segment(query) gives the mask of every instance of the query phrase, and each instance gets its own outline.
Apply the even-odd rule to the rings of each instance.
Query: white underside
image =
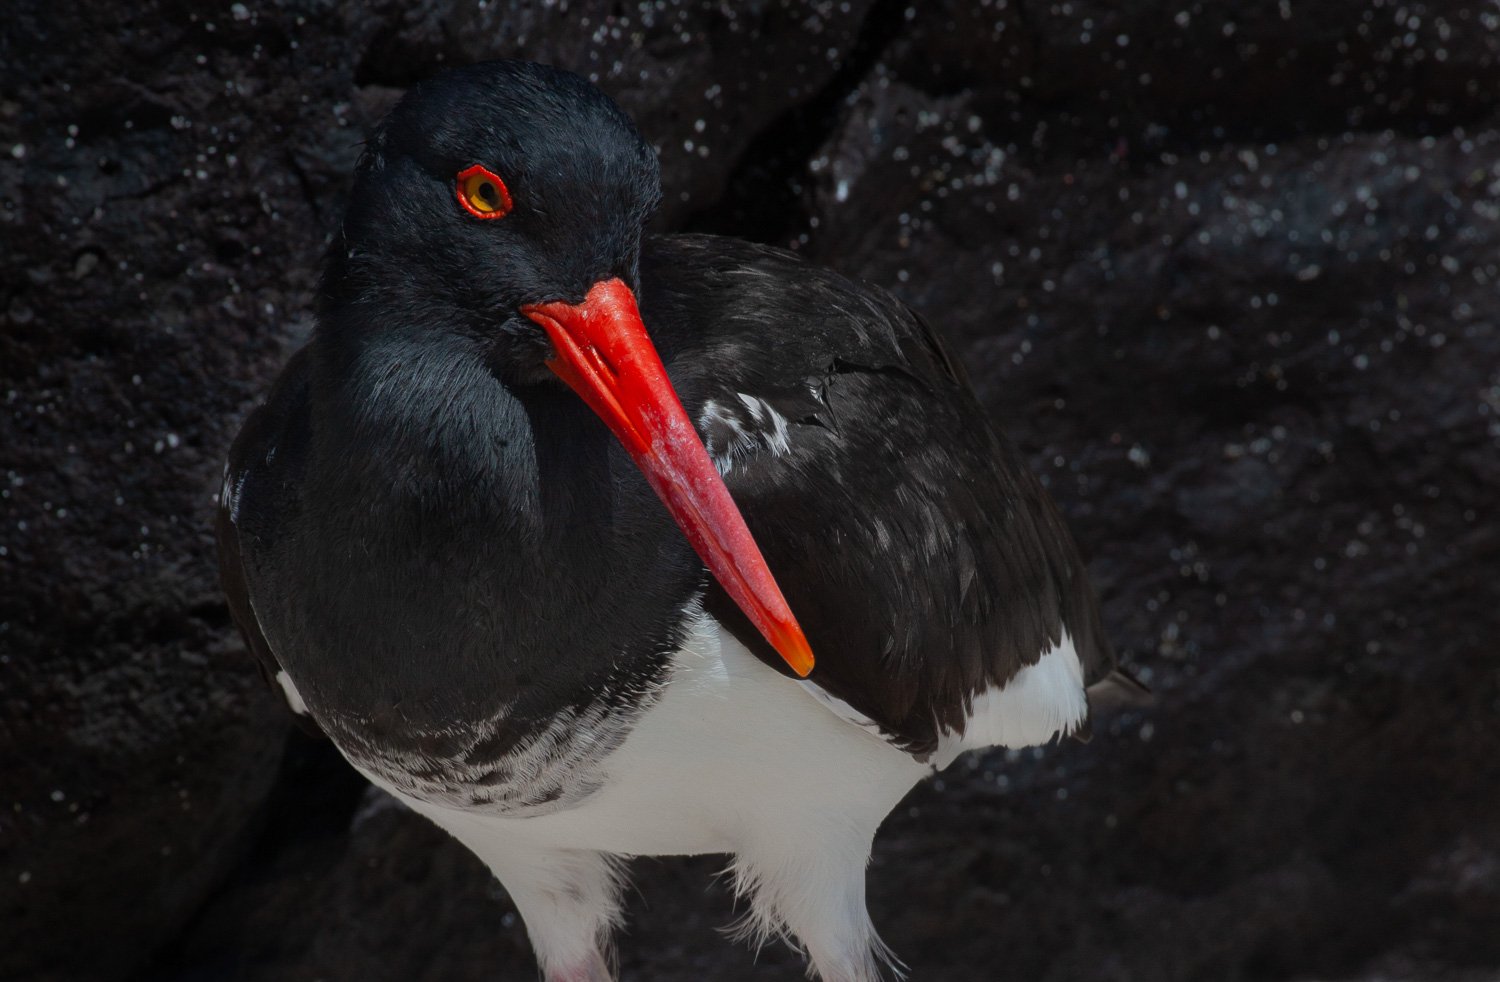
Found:
[[[840,719],[793,681],[771,670],[709,618],[703,616],[676,657],[670,681],[621,746],[604,763],[603,788],[572,809],[533,817],[515,818],[438,807],[405,798],[410,805],[446,827],[478,825],[533,842],[626,855],[660,855],[728,852],[776,824],[803,826],[819,812],[879,812],[877,820],[930,769],[873,734]]]
[[[1078,660],[1068,638],[1005,687],[974,698],[974,717],[962,736],[946,736],[937,759],[924,764],[886,741],[847,704],[771,670],[708,617],[701,617],[675,661],[669,682],[620,747],[605,760],[603,787],[571,808],[527,818],[436,805],[407,796],[369,773],[371,780],[454,835],[488,864],[515,898],[550,978],[593,978],[601,939],[619,916],[613,856],[732,853],[737,885],[752,897],[747,931],[762,934],[789,931],[801,941],[824,977],[859,982],[875,978],[878,946],[864,909],[863,874],[873,836],[883,818],[917,781],[964,750],[1000,743],[1011,747],[1041,743],[1077,725],[1087,712]]]

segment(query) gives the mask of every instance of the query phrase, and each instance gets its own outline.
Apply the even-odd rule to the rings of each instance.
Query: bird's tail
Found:
[[[1103,678],[1088,687],[1086,691],[1090,714],[1070,735],[1079,742],[1087,743],[1091,740],[1093,731],[1092,725],[1095,715],[1102,711],[1107,714],[1120,711],[1147,707],[1154,702],[1154,695],[1146,685],[1127,671],[1116,667]]]
[[[1150,688],[1126,670],[1116,667],[1102,679],[1087,688],[1087,693],[1091,710],[1142,708],[1152,704],[1155,698]]]

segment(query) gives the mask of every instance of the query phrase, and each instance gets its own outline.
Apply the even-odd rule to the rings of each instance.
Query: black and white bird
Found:
[[[296,712],[310,718],[368,779],[454,835],[490,867],[519,908],[548,982],[607,981],[625,856],[727,852],[755,934],[791,936],[826,982],[872,982],[888,959],[864,907],[864,872],[878,825],[914,784],[971,748],[1032,746],[1086,729],[1089,687],[1115,668],[1084,566],[1056,508],[976,402],[961,371],[923,320],[888,294],[767,247],[711,236],[648,236],[643,229],[660,195],[657,159],[620,108],[578,76],[529,63],[495,62],[451,70],[408,91],[367,144],[320,290],[317,331],[244,426],[228,459],[219,528],[223,585],[250,647]]]

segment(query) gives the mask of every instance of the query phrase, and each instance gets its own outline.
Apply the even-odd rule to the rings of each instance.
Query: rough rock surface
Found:
[[[869,881],[875,922],[918,979],[1494,979],[1500,964],[1500,674],[1495,667],[1500,538],[1500,14],[1491,2],[1230,2],[630,3],[71,5],[22,0],[0,35],[0,467],[0,977],[31,979],[530,979],[531,955],[509,902],[465,851],[358,783],[326,745],[295,736],[244,658],[216,593],[208,529],[222,453],[243,412],[306,332],[310,290],[362,133],[403,86],[445,63],[518,54],[597,74],[662,150],[668,197],[660,223],[771,240],[893,289],[951,335],[988,405],[1044,475],[1086,547],[1118,647],[1159,693],[1151,711],[1115,717],[1089,745],[969,758],[911,796],[882,831]],[[799,962],[781,946],[752,957],[714,933],[734,911],[709,859],[641,862],[620,964],[626,980],[793,978]]]

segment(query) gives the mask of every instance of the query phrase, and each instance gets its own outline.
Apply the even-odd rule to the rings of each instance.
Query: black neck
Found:
[[[304,571],[301,602],[317,656],[293,673],[317,689],[321,702],[374,733],[427,732],[489,719],[504,705],[516,739],[563,708],[619,696],[655,676],[680,636],[682,608],[701,587],[703,568],[649,487],[604,426],[573,393],[556,381],[506,386],[493,373],[482,345],[432,332],[354,342],[322,335],[313,385],[311,471],[306,475],[307,535],[287,544],[287,562]]]

